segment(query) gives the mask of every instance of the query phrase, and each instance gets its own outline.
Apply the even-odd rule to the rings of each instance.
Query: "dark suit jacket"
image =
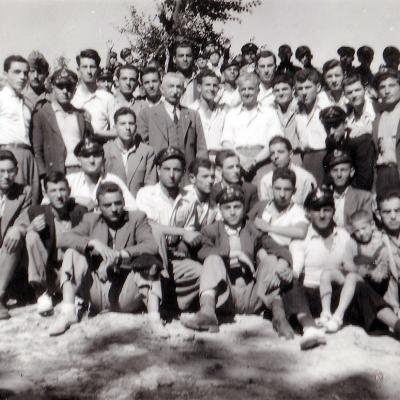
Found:
[[[169,146],[178,146],[185,154],[187,166],[198,156],[204,156],[208,157],[204,135],[200,117],[196,111],[181,107],[179,122],[176,126],[166,111],[163,101],[158,105],[150,108],[146,108],[141,111],[138,118],[138,132],[142,137],[145,143],[148,143],[154,150],[156,154],[161,150]]]
[[[105,158],[105,171],[116,175],[122,179],[127,185],[130,191],[135,197],[140,188],[146,185],[151,185],[156,183],[156,171],[154,163],[155,154],[153,149],[149,146],[143,143],[139,143],[136,151],[128,156],[128,174],[126,174],[125,168],[122,159],[121,152],[115,140],[107,142],[104,146]]]
[[[38,233],[45,247],[48,251],[49,257],[48,262],[56,261],[57,256],[56,247],[56,233],[55,229],[54,216],[51,205],[40,205],[38,206],[31,206],[28,212],[30,222],[39,215],[44,214],[45,218],[46,225],[45,229]],[[85,213],[87,213],[87,209],[79,205],[76,205],[72,198],[71,200],[71,204],[69,208],[69,218],[73,227],[77,226],[81,221]]]
[[[33,150],[40,176],[42,176],[51,170],[65,172],[66,149],[51,103],[47,102],[33,115],[32,126],[32,138]],[[73,113],[76,113],[81,137],[85,134],[92,134],[93,130],[90,123],[84,119],[84,111],[76,109],[74,109]]]
[[[240,184],[244,192],[245,197],[244,201],[245,213],[247,214],[259,200],[258,198],[257,187],[249,182],[244,181]],[[221,181],[213,186],[211,193],[211,200],[214,204],[216,201],[216,197],[222,188]]]
[[[354,188],[350,186],[345,194],[344,215],[345,226],[348,231],[350,231],[350,218],[353,213],[360,210],[364,210],[372,213],[372,196],[371,192]]]

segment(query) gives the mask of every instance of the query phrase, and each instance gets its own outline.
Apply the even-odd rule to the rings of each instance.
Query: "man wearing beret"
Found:
[[[352,64],[353,63],[355,51],[354,48],[347,46],[341,46],[337,51],[338,54],[340,58],[340,61],[345,77],[349,75],[350,74],[355,72],[355,70]]]
[[[82,298],[90,303],[91,311],[98,312],[105,310],[127,313],[137,312],[146,306],[151,322],[158,321],[160,326],[159,305],[161,301],[161,285],[157,274],[152,274],[152,270],[157,267],[157,246],[153,238],[150,226],[144,213],[138,211],[128,212],[124,210],[124,199],[121,189],[117,184],[110,182],[104,182],[99,185],[96,195],[101,213],[89,213],[85,215],[80,223],[70,231],[61,236],[58,246],[65,251],[61,269],[60,284],[63,294],[63,301],[61,305],[61,313],[49,331],[50,336],[62,334],[73,324],[78,322],[77,311],[75,305],[75,296],[79,293]],[[146,257],[147,271],[139,271],[143,263],[140,259]]]
[[[120,56],[123,61],[124,61],[125,65],[132,65],[133,61],[133,57],[132,50],[129,48],[123,48],[120,52]]]
[[[358,114],[359,119],[355,121],[355,113],[361,113],[365,102],[363,94],[364,90],[360,80],[359,76],[354,76],[354,81],[352,77],[346,78],[349,84],[346,86],[349,99],[355,104],[353,114],[351,114],[352,119],[348,122],[346,113],[340,106],[333,106],[325,108],[320,112],[320,118],[327,134],[326,145],[328,156],[337,148],[349,154],[353,160],[354,174],[351,185],[355,188],[371,191],[374,177],[375,155],[375,149],[372,140],[371,132],[373,119],[368,121],[367,116],[371,115],[366,110],[364,113],[364,118],[362,122],[360,120],[362,115]]]
[[[324,161],[324,164],[332,184],[335,209],[334,219],[337,226],[344,227],[350,231],[350,217],[355,212],[361,210],[372,212],[372,195],[370,191],[363,190],[355,188],[351,185],[355,172],[351,155],[339,149],[335,149],[330,153],[328,153]]]
[[[289,45],[285,44],[280,46],[278,51],[278,55],[281,60],[281,62],[278,66],[276,70],[277,75],[278,74],[288,74],[292,76],[294,76],[296,72],[302,69],[296,66],[291,62],[291,58],[293,54],[291,49]]]
[[[383,59],[385,63],[385,68],[387,69],[391,69],[397,71],[398,71],[400,62],[400,52],[398,48],[393,46],[387,46],[383,51]]]
[[[374,57],[374,51],[371,47],[367,46],[361,46],[357,51],[357,57],[360,64],[356,69],[356,73],[360,75],[364,87],[371,86],[373,82],[373,74],[370,67]]]
[[[30,108],[33,112],[38,102],[46,99],[46,92],[45,81],[49,74],[49,65],[43,54],[37,51],[33,51],[28,55],[29,69],[29,84],[24,88],[23,94],[25,98],[26,103]]]
[[[50,79],[52,88],[51,101],[45,104],[33,115],[32,130],[32,136],[33,150],[38,167],[41,180],[49,171],[59,171],[69,174],[80,170],[80,165],[78,160],[74,153],[74,149],[83,137],[93,135],[93,130],[90,123],[85,118],[84,110],[79,110],[71,104],[78,80],[77,76],[73,71],[66,69],[59,69],[53,73]]]

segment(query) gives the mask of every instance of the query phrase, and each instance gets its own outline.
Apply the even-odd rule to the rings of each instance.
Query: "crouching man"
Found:
[[[202,229],[202,246],[198,253],[198,258],[205,261],[200,276],[200,310],[197,314],[180,319],[183,325],[193,330],[206,330],[210,332],[218,332],[219,330],[216,312],[223,314],[234,315],[235,313],[246,314],[255,313],[270,305],[271,301],[268,297],[270,283],[267,259],[263,257],[262,261],[256,265],[256,256],[260,246],[262,233],[257,230],[252,222],[246,220],[244,209],[244,192],[237,184],[223,188],[217,197],[222,219]],[[276,245],[276,249],[270,248],[270,252],[283,257],[280,246]],[[289,264],[290,255],[286,261]]]
[[[61,307],[61,314],[48,333],[52,336],[62,334],[74,323],[78,322],[75,304],[75,296],[78,292],[82,298],[90,303],[91,310],[98,312],[105,310],[128,313],[139,311],[145,304],[152,320],[156,325],[159,321],[159,305],[161,297],[161,288],[158,276],[158,269],[157,246],[153,238],[151,230],[144,213],[138,211],[128,212],[124,210],[124,199],[121,188],[113,182],[105,182],[100,184],[97,190],[97,197],[100,213],[89,213],[85,215],[81,223],[60,238],[60,247],[66,250],[62,266],[60,282],[63,294],[63,301]]]

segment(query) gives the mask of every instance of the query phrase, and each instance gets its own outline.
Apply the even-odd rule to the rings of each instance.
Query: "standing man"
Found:
[[[173,146],[178,148],[185,152],[185,156],[188,163],[192,162],[197,156],[206,155],[206,145],[202,126],[200,116],[197,112],[181,106],[180,102],[184,88],[184,81],[181,75],[174,73],[167,73],[164,77],[162,85],[163,100],[159,105],[149,108],[144,108],[140,113],[138,119],[138,132],[146,143],[150,145],[156,153],[169,146]]]
[[[355,71],[361,76],[361,80],[364,87],[372,86],[373,80],[373,74],[370,69],[374,56],[374,51],[371,47],[367,46],[361,46],[357,51],[357,57],[360,64]]]
[[[355,70],[352,64],[353,64],[355,52],[354,48],[347,46],[341,46],[337,51],[338,54],[340,58],[340,62],[342,66],[345,77],[349,76],[350,74],[355,72]]]
[[[307,46],[299,46],[296,50],[295,55],[296,59],[300,62],[304,70],[305,69],[312,69],[317,70],[312,64],[311,59],[312,61],[313,55],[309,47]]]
[[[241,71],[242,72],[252,73],[255,72],[256,66],[256,62],[258,50],[258,46],[251,42],[247,43],[241,47],[241,53],[243,60],[243,65]]]
[[[161,82],[161,77],[159,69],[155,67],[146,67],[141,70],[141,81],[145,94],[145,102],[148,107],[152,107],[158,105],[162,101]]]
[[[302,69],[296,66],[291,62],[291,58],[293,54],[291,49],[289,45],[285,44],[280,46],[278,51],[278,55],[281,60],[281,62],[277,68],[276,71],[277,74],[288,74],[292,76],[294,76],[296,72]]]
[[[276,56],[272,52],[267,50],[262,50],[259,55],[256,62],[256,72],[260,80],[259,93],[257,99],[260,106],[264,108],[272,105],[274,101],[272,86],[273,79],[275,75],[276,69]]]
[[[241,101],[240,96],[237,85],[237,80],[239,73],[240,65],[236,58],[233,58],[222,64],[221,69],[222,76],[224,81],[223,86],[218,95],[218,104],[224,107],[227,111],[239,105]]]
[[[393,46],[387,46],[383,51],[383,59],[385,63],[385,68],[390,69],[394,69],[392,70],[398,71],[400,62],[400,52],[398,48]]]
[[[114,110],[114,99],[111,94],[103,90],[99,90],[96,81],[101,59],[96,50],[89,49],[81,51],[76,58],[80,81],[72,101],[72,104],[79,109],[85,109],[90,116],[90,121],[93,127],[95,133],[105,140],[110,137],[115,137],[115,133],[111,132],[112,121]]]
[[[15,179],[19,183],[23,185],[30,185],[32,190],[32,200],[33,204],[39,204],[41,195],[39,175],[36,163],[32,152],[29,132],[31,121],[31,112],[24,99],[23,90],[28,82],[29,66],[28,61],[22,57],[17,55],[11,55],[4,60],[4,72],[6,80],[6,85],[0,92],[0,149],[10,150],[16,158],[19,167]]]

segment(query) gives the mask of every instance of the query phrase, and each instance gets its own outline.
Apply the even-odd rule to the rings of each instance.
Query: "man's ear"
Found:
[[[381,216],[380,211],[381,210],[377,209],[373,211],[373,213],[378,221],[381,223],[382,223],[382,219]],[[374,225],[376,224],[373,221]]]
[[[196,180],[196,178],[194,174],[190,173],[188,176],[189,178],[189,182],[193,185],[195,184]]]
[[[317,92],[320,93],[322,88],[321,86],[322,85],[318,83],[317,86]]]

